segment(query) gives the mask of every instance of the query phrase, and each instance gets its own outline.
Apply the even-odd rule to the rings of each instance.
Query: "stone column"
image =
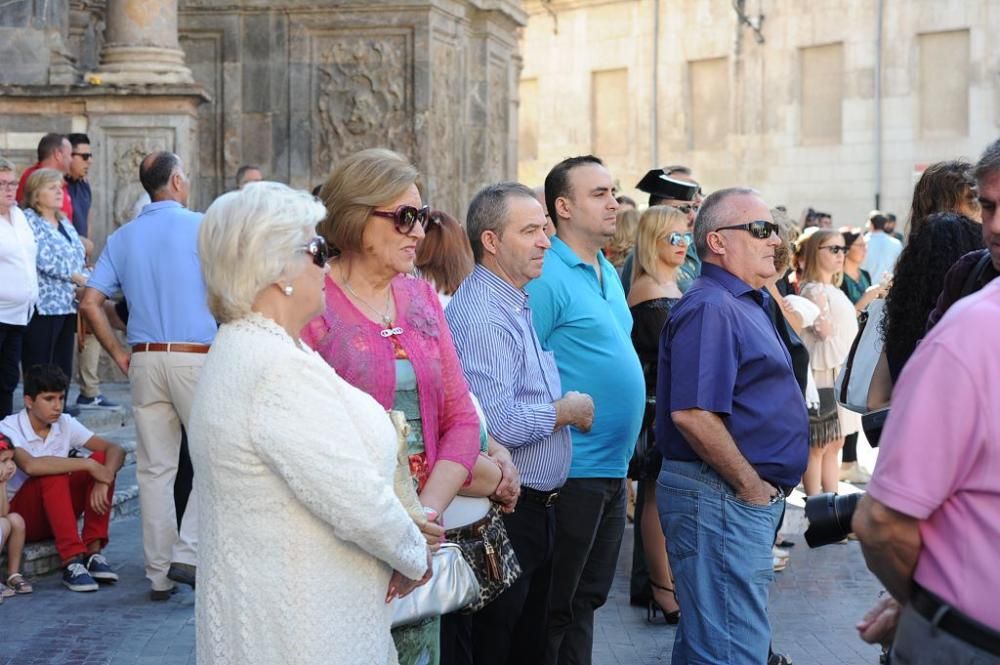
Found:
[[[184,55],[178,44],[178,13],[177,0],[107,0],[105,44],[101,52],[101,63],[97,71],[104,84],[193,84],[192,72],[186,67]]]

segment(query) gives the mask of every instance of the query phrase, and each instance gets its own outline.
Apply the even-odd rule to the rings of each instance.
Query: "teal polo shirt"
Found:
[[[591,395],[595,405],[595,418],[589,434],[572,429],[572,461],[568,477],[579,478],[624,478],[641,425],[645,402],[645,386],[641,366],[631,341],[632,317],[627,305],[621,282],[614,267],[599,253],[602,278],[599,282],[595,268],[582,261],[559,237],[552,237],[552,248],[546,253],[542,275],[525,286],[533,323],[543,348],[553,352],[564,391],[577,391]]]

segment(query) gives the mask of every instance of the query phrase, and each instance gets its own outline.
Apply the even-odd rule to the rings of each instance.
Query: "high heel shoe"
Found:
[[[647,609],[647,622],[654,623],[658,612],[662,613],[666,624],[671,625],[678,625],[680,618],[680,609],[668,612],[654,599],[650,599]],[[676,594],[673,588],[660,585],[650,581],[650,585],[656,589],[674,594],[675,601],[676,603]]]

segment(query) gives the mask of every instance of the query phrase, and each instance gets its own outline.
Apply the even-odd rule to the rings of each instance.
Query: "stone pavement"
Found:
[[[33,579],[35,594],[8,599],[0,608],[0,665],[194,665],[194,593],[185,586],[167,602],[153,603],[148,600],[148,583],[143,574],[140,518],[126,515],[111,522],[111,543],[105,552],[121,579],[117,585],[103,586],[98,593],[80,594],[64,590],[59,573]],[[867,570],[856,541],[809,551],[800,534],[791,536],[797,543],[789,567],[777,574],[771,594],[771,618],[776,649],[791,656],[796,665],[862,665],[878,663],[879,649],[859,641],[853,626],[873,603],[881,587]],[[607,605],[596,613],[594,665],[647,665],[669,662],[675,629],[664,624],[647,624],[645,609],[629,606],[628,582],[633,526],[627,526],[617,573]],[[802,531],[801,496],[797,492],[791,499],[785,528],[794,535]],[[134,435],[134,425],[115,422],[100,432],[128,447]],[[102,388],[107,396],[129,407],[128,384],[105,384]],[[874,451],[862,442],[858,455],[869,469],[874,465]],[[134,483],[134,468],[125,468],[119,485]],[[844,484],[840,492],[857,490]]]
[[[122,580],[115,586],[103,586],[99,592],[82,595],[64,590],[58,574],[34,579],[35,594],[11,598],[0,607],[0,665],[182,665],[194,663],[194,593],[185,587],[167,602],[153,603],[148,600],[148,583],[143,577],[139,519],[133,516],[112,523],[111,544],[106,553]],[[771,615],[777,649],[791,655],[797,665],[864,665],[878,662],[878,649],[859,641],[852,626],[872,603],[880,587],[866,570],[857,542],[809,551],[800,537],[793,538],[798,542],[787,570],[777,574],[772,593]],[[594,665],[646,665],[668,663],[674,630],[664,624],[647,625],[644,609],[628,605],[628,567],[631,556],[631,525],[626,532],[616,579],[608,604],[598,612],[595,633]]]

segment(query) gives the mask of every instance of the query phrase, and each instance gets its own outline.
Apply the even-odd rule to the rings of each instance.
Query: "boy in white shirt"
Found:
[[[26,522],[26,542],[53,538],[64,567],[63,584],[72,591],[97,591],[99,582],[115,582],[118,578],[101,552],[107,543],[115,477],[124,460],[124,450],[115,444],[96,436],[74,418],[63,413],[65,393],[69,380],[56,365],[36,365],[26,372],[24,378],[24,410],[0,420],[0,431],[12,440],[15,446],[14,459],[18,471],[6,486],[11,511],[19,512]],[[78,532],[77,519],[83,515],[83,533]],[[83,448],[92,453],[89,457],[76,456]]]

